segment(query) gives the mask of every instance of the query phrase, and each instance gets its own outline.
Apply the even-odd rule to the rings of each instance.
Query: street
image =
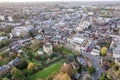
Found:
[[[99,79],[100,76],[103,71],[104,71],[101,67],[99,63],[100,63],[100,61],[101,57],[99,56],[94,56],[89,53],[82,53],[82,55],[87,57],[92,63],[94,68],[96,69],[96,73],[93,75],[94,79],[95,80]]]

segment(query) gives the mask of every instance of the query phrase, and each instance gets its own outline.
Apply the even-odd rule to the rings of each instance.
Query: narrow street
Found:
[[[93,75],[94,79],[95,80],[99,79],[100,76],[103,71],[104,71],[101,67],[99,63],[100,63],[100,61],[101,57],[99,56],[94,56],[89,53],[82,53],[82,55],[88,57],[88,59],[92,62],[93,66],[96,70],[96,73]]]

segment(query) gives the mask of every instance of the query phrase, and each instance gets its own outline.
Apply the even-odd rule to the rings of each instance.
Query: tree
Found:
[[[58,45],[54,45],[56,46],[53,46],[53,50],[56,52],[60,52],[60,49]]]
[[[6,36],[8,35],[4,32],[2,32],[1,31],[0,36]]]
[[[100,80],[109,80],[106,75],[105,73],[102,73],[100,77]]]
[[[66,73],[70,76],[74,75],[73,74],[73,69],[71,65],[69,64],[65,64],[61,67],[60,72]]]
[[[23,69],[27,68],[28,64],[26,60],[23,60],[15,67],[19,69]]]
[[[11,60],[15,58],[16,57],[16,53],[12,52],[10,52],[9,55],[9,59]]]
[[[53,80],[71,80],[70,76],[66,73],[61,72],[55,76]]]
[[[45,30],[43,28],[42,31],[43,35],[45,32]]]
[[[21,54],[17,54],[17,57],[20,58],[21,58]]]
[[[33,51],[35,51],[40,47],[40,43],[39,40],[35,39],[33,43],[30,47]]]
[[[28,70],[30,70],[34,68],[34,64],[33,63],[29,63],[27,67]]]
[[[107,52],[108,48],[107,50],[107,47],[102,47],[101,52],[100,50],[100,55],[103,56],[105,56]]]
[[[92,67],[88,67],[87,70],[88,71],[90,75],[94,74],[96,70],[94,70],[96,69]]]
[[[1,80],[10,80],[8,78],[4,78]]]
[[[13,67],[11,71],[11,73],[12,77],[16,80],[18,80],[22,78],[22,72],[18,69],[15,67]]]
[[[7,46],[9,44],[8,40],[2,40],[1,42],[2,46]]]

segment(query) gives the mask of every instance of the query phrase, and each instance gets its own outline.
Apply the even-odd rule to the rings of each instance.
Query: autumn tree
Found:
[[[27,67],[28,70],[30,70],[34,68],[34,64],[33,63],[29,63]]]
[[[71,65],[69,64],[65,64],[61,67],[60,72],[66,73],[71,76],[73,75],[73,70]]]
[[[17,57],[20,58],[21,58],[21,54],[17,54]]]
[[[56,75],[53,79],[54,80],[71,80],[70,76],[66,73],[60,72],[60,73]]]
[[[27,67],[28,74],[29,76],[32,72],[34,67],[34,64],[33,63],[29,63]]]
[[[107,47],[102,47],[101,52],[100,50],[100,55],[103,56],[105,56],[107,52],[108,48],[107,50]]]

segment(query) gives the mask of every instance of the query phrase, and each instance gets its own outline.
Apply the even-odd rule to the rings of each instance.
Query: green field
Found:
[[[50,66],[41,71],[38,72],[30,77],[31,80],[36,80],[40,78],[44,80],[48,77],[52,75],[52,73],[58,73],[61,66],[62,66],[62,62],[60,61],[61,62],[57,62],[57,63]],[[63,60],[62,59],[62,61],[63,61]]]

